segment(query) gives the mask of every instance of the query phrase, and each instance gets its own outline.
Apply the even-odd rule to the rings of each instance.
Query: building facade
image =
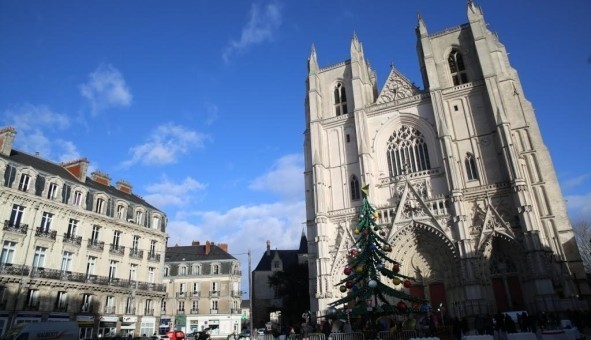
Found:
[[[383,87],[378,91],[376,76],[366,59],[360,42],[355,35],[350,44],[350,59],[320,69],[316,50],[312,49],[308,62],[305,145],[305,180],[309,245],[310,290],[312,310],[324,315],[330,303],[343,296],[335,284],[345,277],[343,270],[347,263],[347,253],[356,239],[353,232],[362,198],[360,188],[369,184],[369,199],[378,211],[378,221],[384,228],[393,248],[390,256],[401,263],[401,273],[414,278],[414,285],[406,290],[444,307],[447,316],[461,316],[512,310],[551,311],[585,308],[589,290],[571,226],[549,153],[543,142],[532,106],[525,97],[517,71],[510,64],[507,51],[496,35],[488,29],[481,9],[469,0],[467,11],[468,23],[431,34],[420,16],[416,27],[418,58],[425,89],[420,89],[393,67]]]
[[[300,264],[306,264],[308,260],[307,236],[302,232],[298,249],[287,250],[283,249],[271,250],[271,243],[268,239],[266,249],[256,267],[252,273],[253,304],[252,308],[253,326],[256,329],[265,328],[268,322],[276,322],[278,318],[276,313],[285,309],[285,305],[287,296],[282,295],[275,287],[269,285],[269,278],[278,272],[282,271],[287,273],[289,278],[289,271],[295,271]],[[299,315],[308,311],[308,308],[298,311]],[[307,303],[305,307],[309,307]]]
[[[173,329],[189,333],[202,330],[209,327],[216,328],[210,331],[212,336],[226,336],[232,333],[238,334],[242,328],[242,314],[241,305],[242,301],[241,280],[242,276],[239,261],[228,253],[227,244],[217,244],[207,241],[204,245],[195,240],[190,246],[173,246],[167,248],[163,281],[166,286],[167,297],[162,307],[161,331]]]
[[[0,188],[0,217],[3,222],[0,238],[2,248],[0,262],[0,335],[13,324],[51,320],[71,320],[80,322],[81,338],[90,339],[94,336],[112,334],[153,334],[157,329],[161,301],[165,294],[162,278],[163,256],[166,244],[166,215],[133,193],[130,183],[121,180],[111,187],[108,175],[97,171],[87,178],[88,161],[85,159],[59,164],[11,148],[17,131],[12,128],[5,128],[0,131],[0,174],[3,182]]]

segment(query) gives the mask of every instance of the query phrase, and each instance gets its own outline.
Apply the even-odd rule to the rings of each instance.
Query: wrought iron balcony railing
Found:
[[[87,248],[92,250],[103,251],[104,247],[104,243],[103,241],[99,241],[95,239],[88,239]]]
[[[153,261],[158,262],[160,261],[161,255],[153,252],[148,252],[147,258],[149,261]]]
[[[14,232],[22,234],[26,234],[28,229],[28,225],[27,224],[19,223],[14,223],[8,220],[5,220],[3,230],[6,231]]]
[[[142,250],[131,248],[130,249],[129,256],[133,258],[135,258],[142,259],[144,251]]]
[[[35,231],[35,236],[46,238],[50,239],[55,240],[57,235],[57,231],[55,230],[46,229],[41,227],[37,227]]]
[[[109,250],[110,253],[119,255],[123,255],[125,247],[123,246],[112,244],[111,243]]]
[[[64,233],[63,238],[63,242],[72,244],[80,246],[81,245],[82,237],[83,236],[78,236],[67,233]]]

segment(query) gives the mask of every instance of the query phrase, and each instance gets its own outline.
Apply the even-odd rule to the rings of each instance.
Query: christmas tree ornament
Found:
[[[398,285],[402,282],[401,281],[398,277],[394,277],[392,280],[392,282],[395,284],[393,285]]]
[[[412,282],[409,280],[404,280],[403,282],[403,286],[406,288],[410,288],[412,286]]]
[[[351,281],[347,281],[345,285],[347,287],[345,288],[351,289],[353,286],[353,282]]]
[[[340,286],[340,288],[339,288],[341,292],[346,292],[347,291],[347,287],[345,286]]]
[[[398,263],[394,263],[396,264],[393,264],[392,271],[396,273],[398,273],[400,269],[400,265]]]
[[[399,311],[403,313],[407,310],[407,306],[405,302],[401,301],[397,303],[397,307]]]
[[[347,276],[351,274],[352,273],[352,269],[348,267],[345,267],[344,271],[343,271],[346,276],[347,274]]]
[[[355,269],[357,273],[362,273],[364,270],[364,266],[362,264],[358,264],[360,265],[357,265]]]
[[[368,282],[368,286],[371,288],[373,288],[377,287],[377,281],[373,280],[371,280]]]

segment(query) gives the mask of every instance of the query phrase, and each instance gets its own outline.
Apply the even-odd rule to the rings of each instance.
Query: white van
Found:
[[[59,322],[45,322],[25,323],[17,324],[7,332],[5,334],[2,339],[7,340],[50,340],[54,339],[73,340],[79,340],[79,327],[77,323],[73,321]]]

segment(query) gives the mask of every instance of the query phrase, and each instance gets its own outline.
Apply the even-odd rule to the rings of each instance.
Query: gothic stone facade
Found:
[[[320,315],[325,313],[329,303],[343,296],[335,285],[344,277],[343,269],[347,263],[347,252],[354,242],[353,230],[361,200],[360,187],[369,183],[369,199],[379,213],[378,219],[393,246],[391,257],[401,262],[401,272],[416,279],[409,292],[430,300],[432,305],[443,304],[449,317],[513,310],[544,311],[575,309],[587,304],[579,298],[589,294],[582,265],[550,156],[543,142],[532,106],[526,99],[516,70],[510,65],[507,52],[495,34],[488,30],[481,9],[469,1],[468,23],[430,35],[423,20],[419,18],[417,32],[419,61],[425,87],[422,91],[393,67],[382,90],[378,93],[375,74],[366,61],[361,43],[355,35],[350,46],[350,60],[320,69],[315,48],[309,56],[306,100],[305,167],[311,308]]]

